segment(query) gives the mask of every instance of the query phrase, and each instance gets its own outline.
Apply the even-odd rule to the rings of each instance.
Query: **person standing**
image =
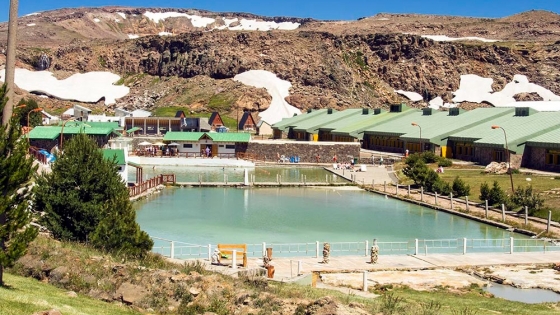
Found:
[[[206,153],[207,157],[210,157],[210,149],[207,145],[206,149]]]

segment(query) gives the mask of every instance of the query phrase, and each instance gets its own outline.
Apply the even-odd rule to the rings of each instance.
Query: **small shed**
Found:
[[[212,112],[208,120],[208,124],[211,126],[211,130],[216,130],[216,128],[224,126],[224,123],[219,113],[217,112]]]
[[[239,122],[238,127],[240,131],[255,131],[256,129],[256,123],[253,117],[249,111],[245,111],[240,121]]]

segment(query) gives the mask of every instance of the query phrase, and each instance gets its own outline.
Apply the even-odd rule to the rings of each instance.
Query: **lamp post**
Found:
[[[422,134],[422,129],[420,125],[414,122],[411,123],[412,126],[416,126],[419,127],[419,134],[420,146],[421,148],[420,153],[423,153],[423,149]]]
[[[511,165],[511,161],[510,152],[508,146],[507,135],[505,130],[503,127],[496,125],[492,125],[491,128],[494,129],[500,129],[503,131],[505,140],[505,146],[507,153],[508,171],[510,178],[512,194],[514,193],[514,186],[512,174]]]
[[[27,127],[29,130],[30,126],[30,114],[33,112],[38,112],[43,110],[43,108],[36,108],[31,110],[30,110],[27,115]]]
[[[63,142],[63,133],[64,127],[66,124],[67,123],[71,121],[76,121],[76,119],[75,118],[71,118],[67,120],[62,123],[61,133],[60,134],[60,144],[59,149],[62,150]]]

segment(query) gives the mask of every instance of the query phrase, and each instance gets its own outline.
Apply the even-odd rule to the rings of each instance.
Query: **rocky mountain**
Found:
[[[325,21],[280,17],[264,17],[241,13],[216,13],[198,10],[106,7],[56,10],[21,17],[18,22],[18,67],[36,69],[48,59],[48,69],[61,79],[78,72],[109,71],[122,75],[121,83],[130,87],[131,93],[107,109],[103,103],[85,105],[101,111],[110,111],[114,107],[153,109],[157,107],[176,106],[195,112],[219,111],[234,117],[237,110],[262,111],[269,106],[271,97],[265,90],[244,85],[231,79],[236,75],[249,70],[266,69],[293,84],[286,102],[304,111],[310,108],[336,108],[382,107],[389,103],[404,101],[416,107],[427,107],[427,102],[438,96],[449,103],[460,84],[460,75],[473,74],[494,79],[493,90],[499,91],[518,74],[526,75],[529,80],[560,95],[560,15],[544,11],[532,11],[497,19],[401,14],[382,14],[353,21]],[[36,98],[41,106],[52,109],[68,107],[75,102],[44,98]],[[412,91],[421,94],[424,100],[412,102],[394,90]],[[7,22],[0,25],[0,52],[6,48]],[[488,40],[439,40],[434,34],[451,38],[476,37]],[[514,96],[519,100],[538,100],[538,96],[526,93]],[[462,103],[461,107],[469,108],[489,105]],[[36,97],[20,90],[17,96]],[[5,63],[5,55],[0,54],[0,64]]]

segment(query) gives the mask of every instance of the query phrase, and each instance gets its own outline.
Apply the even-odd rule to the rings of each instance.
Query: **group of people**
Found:
[[[158,152],[161,152],[162,157],[163,156],[173,156],[177,155],[178,151],[177,148],[167,146],[167,147],[163,146],[159,147],[152,146],[148,146],[142,150],[138,149],[136,151],[136,155],[141,156],[158,156]]]

